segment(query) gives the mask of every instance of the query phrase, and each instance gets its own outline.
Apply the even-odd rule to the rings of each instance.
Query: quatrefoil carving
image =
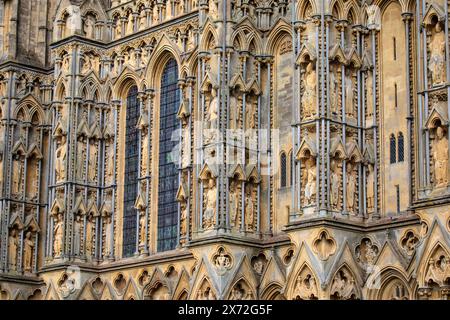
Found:
[[[401,247],[405,250],[408,255],[412,255],[414,252],[416,247],[419,242],[419,238],[416,235],[412,230],[408,230],[404,235],[402,239],[401,240]]]
[[[313,246],[314,252],[318,255],[319,259],[323,260],[327,260],[330,256],[334,254],[336,250],[336,243],[334,239],[330,236],[326,230],[322,230],[318,235],[315,240],[314,239]]]

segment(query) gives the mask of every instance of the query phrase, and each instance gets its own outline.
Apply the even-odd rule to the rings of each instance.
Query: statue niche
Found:
[[[434,139],[432,145],[432,157],[434,168],[434,187],[438,188],[447,186],[448,182],[448,171],[449,151],[447,134],[443,126],[437,126],[434,133]]]
[[[315,68],[313,62],[309,62],[306,68],[305,73],[303,87],[303,93],[301,97],[302,113],[304,119],[308,119],[314,116],[316,108],[317,98],[316,88],[317,84],[317,80]]]
[[[304,187],[304,199],[303,203],[306,207],[315,203],[316,189],[316,179],[317,173],[316,166],[316,162],[315,158],[311,156],[312,157],[306,158],[304,167],[302,169],[302,184]]]
[[[9,230],[8,243],[9,247],[8,248],[9,270],[12,271],[17,271],[17,259],[19,243],[19,231],[18,227],[15,225]]]
[[[210,177],[207,189],[204,195],[204,204],[205,208],[203,218],[203,229],[207,230],[213,228],[215,223],[217,198],[217,190],[215,180],[214,178]]]
[[[446,79],[446,72],[445,49],[446,44],[445,41],[445,33],[443,30],[440,22],[437,22],[434,27],[434,30],[432,31],[431,40],[429,44],[430,57],[428,67],[430,71],[431,75],[431,82],[433,86],[436,86],[445,83]]]

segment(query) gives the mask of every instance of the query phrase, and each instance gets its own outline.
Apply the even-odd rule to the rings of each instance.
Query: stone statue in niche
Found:
[[[107,215],[105,219],[105,226],[106,228],[105,233],[104,250],[105,256],[109,257],[113,253],[111,241],[111,237],[113,234],[114,230],[114,226],[111,215]]]
[[[368,166],[368,171],[366,187],[367,199],[367,208],[370,212],[374,210],[374,167],[371,163]]]
[[[146,215],[144,210],[143,209],[140,213],[139,224],[140,228],[139,239],[139,245],[142,249],[143,248],[145,247],[146,239]]]
[[[158,6],[155,5],[153,8],[152,17],[152,24],[154,25],[158,23],[159,21],[159,17]]]
[[[63,72],[68,73],[70,69],[70,59],[68,54],[66,54],[63,58],[62,63],[62,67],[61,67]]]
[[[144,10],[142,10],[139,16],[139,30],[141,30],[145,29],[145,28],[147,24],[147,20],[146,11]]]
[[[231,261],[229,255],[225,253],[223,249],[221,249],[219,253],[216,257],[214,262],[215,266],[219,271],[223,271],[227,270],[231,268]]]
[[[206,191],[205,208],[203,226],[204,229],[210,229],[214,227],[216,211],[217,195],[216,187],[215,182],[213,178],[209,179],[209,184],[207,192]]]
[[[331,203],[333,208],[337,209],[339,206],[339,194],[341,181],[339,169],[339,165],[335,159],[334,158],[331,162],[330,183],[331,181]]]
[[[66,27],[69,32],[69,34],[74,34],[81,31],[82,27],[81,11],[79,7],[79,6],[74,5],[70,5],[67,9],[67,11],[69,15],[68,19],[67,17]]]
[[[234,90],[230,96],[230,102],[229,121],[229,129],[234,130],[238,129],[239,114],[238,105],[238,101],[235,96],[236,92],[236,90]]]
[[[230,300],[244,300],[251,299],[251,292],[249,292],[247,293],[240,283],[237,283],[233,288],[231,293]]]
[[[230,224],[232,228],[237,226],[238,222],[237,220],[239,209],[239,199],[238,188],[237,186],[238,182],[233,180],[230,184],[230,190],[229,194],[230,200],[229,198],[230,214]]]
[[[89,148],[89,152],[88,171],[88,177],[89,181],[94,182],[96,177],[97,171],[97,146],[93,140],[91,140]]]
[[[340,299],[350,299],[354,293],[355,289],[355,279],[351,276],[347,270],[343,269],[338,272],[335,277],[332,283],[330,293]]]
[[[55,219],[54,232],[54,255],[55,257],[59,257],[62,253],[63,235],[64,222],[63,221],[63,216],[60,212]]]
[[[83,74],[85,74],[89,72],[93,69],[92,58],[89,54],[85,54],[83,58],[83,62],[81,72]]]
[[[185,168],[189,166],[190,164],[190,146],[191,138],[188,121],[184,121],[182,130],[183,139],[182,144],[183,142],[182,159],[182,167]]]
[[[32,238],[32,234],[31,231],[27,231],[25,236],[24,243],[24,256],[23,260],[24,270],[26,272],[31,272],[32,270],[32,266],[34,242]]]
[[[205,119],[207,123],[207,129],[211,130],[207,133],[207,138],[205,142],[207,143],[211,142],[214,138],[215,136],[215,132],[218,128],[218,118],[219,106],[219,102],[216,89],[213,88],[211,91],[211,100],[208,107],[207,108],[206,112]]]
[[[19,238],[18,231],[16,228],[12,228],[10,231],[8,242],[9,242],[9,248],[8,252],[9,260],[9,269],[13,271],[17,270],[17,253],[19,242]]]
[[[94,230],[94,218],[92,214],[88,214],[86,221],[85,240],[85,250],[86,256],[91,257],[93,254],[93,250]]]
[[[205,290],[200,289],[197,295],[197,300],[216,300],[216,298],[213,292],[209,286],[208,285],[205,289]]]
[[[120,38],[122,33],[122,24],[120,20],[121,19],[117,19],[116,21],[114,30],[115,36],[116,39]]]
[[[127,26],[126,33],[128,35],[133,33],[134,31],[134,22],[133,15],[131,12],[128,16]]]
[[[56,162],[55,166],[56,172],[56,181],[59,182],[64,180],[66,176],[65,174],[66,154],[66,137],[62,135],[61,140],[59,146],[56,150]]]
[[[73,252],[74,255],[77,256],[80,254],[81,246],[81,234],[82,230],[81,225],[82,225],[81,216],[80,214],[76,214],[75,217],[74,225]]]
[[[110,145],[108,149],[108,155],[106,173],[106,181],[107,183],[112,184],[114,181],[115,170],[114,151],[114,146],[112,145]]]
[[[448,185],[448,164],[449,158],[448,151],[449,153],[448,144],[448,140],[442,127],[437,127],[435,140],[433,146],[433,151],[432,155],[434,162],[435,183],[435,187],[440,187]]]
[[[250,186],[246,193],[245,204],[245,220],[246,230],[249,231],[253,231],[254,227],[254,223],[255,211],[253,195],[253,188]]]
[[[186,235],[187,231],[187,205],[186,201],[182,201],[180,204],[180,232],[182,236]]]
[[[255,117],[256,112],[255,108],[255,104],[253,103],[252,99],[249,99],[249,101],[246,106],[246,128],[244,129],[252,129],[256,128]]]
[[[13,158],[13,162],[12,183],[12,192],[13,194],[17,194],[21,193],[22,185],[23,168],[23,164],[20,155],[16,154]]]
[[[350,117],[354,117],[354,88],[353,81],[351,73],[350,73],[346,75],[345,84],[345,111],[347,116]]]
[[[302,176],[302,183],[305,187],[304,192],[304,205],[309,205],[313,203],[314,203],[314,197],[316,194],[316,174],[317,176],[316,167],[316,163],[315,158],[311,157],[306,160],[306,161]]]
[[[317,85],[316,72],[314,66],[311,61],[306,68],[306,72],[304,80],[304,90],[303,94],[301,98],[301,102],[303,111],[303,118],[308,118],[313,117],[316,106],[316,102],[317,98],[316,93],[316,83]]]
[[[95,38],[95,19],[90,15],[89,14],[86,18],[84,25],[84,33],[86,37],[93,39]]]
[[[337,80],[336,77],[334,68],[331,68],[330,77],[330,88],[329,86],[330,93],[329,97],[330,101],[330,109],[332,113],[337,114],[338,112],[338,98],[339,100],[338,89],[339,85]]]
[[[371,4],[373,5],[369,5],[366,9],[367,15],[367,26],[371,29],[378,29],[380,25],[381,16],[380,13],[380,9],[377,5]]]
[[[356,172],[353,167],[353,164],[349,162],[348,164],[347,162],[347,185],[346,194],[347,208],[348,212],[354,212],[355,201],[356,183]]]
[[[77,140],[77,153],[78,155],[76,159],[76,178],[79,180],[83,180],[84,173],[85,159],[85,150],[86,144],[85,139],[84,137],[80,135]]]
[[[368,72],[367,74],[366,87],[367,91],[366,96],[366,106],[367,114],[370,116],[374,115],[373,114],[373,76],[371,72]]]
[[[300,274],[296,280],[296,283],[294,291],[297,299],[299,298],[303,300],[305,300],[316,299],[317,295],[317,291],[315,278],[310,274],[309,273],[304,277]]]
[[[430,53],[429,69],[430,69],[432,81],[432,85],[438,85],[443,84],[446,80],[446,72],[445,49],[445,33],[442,29],[441,24],[438,22],[435,27],[435,30],[429,45]]]

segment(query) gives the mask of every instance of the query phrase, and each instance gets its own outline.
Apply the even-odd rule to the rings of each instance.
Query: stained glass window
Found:
[[[178,73],[176,61],[172,59],[166,64],[161,81],[160,100],[160,121],[159,144],[159,167],[158,190],[158,232],[157,243],[158,251],[165,251],[175,249],[177,242],[178,206],[175,198],[178,187],[178,173],[176,165],[176,157],[174,157],[172,152],[175,148],[178,142],[173,136],[175,130],[179,128],[179,122],[176,116],[180,102],[179,91],[177,83],[178,79]]]
[[[287,186],[287,158],[285,153],[283,152],[280,157],[280,171],[281,169],[280,178],[280,187],[282,187],[282,188]]]
[[[132,86],[128,92],[126,108],[126,129],[125,146],[126,150],[125,155],[125,166],[124,189],[124,209],[123,232],[123,256],[126,257],[133,255],[136,250],[136,209],[134,208],[134,204],[137,197],[138,179],[138,142],[138,131],[136,126],[139,115],[138,90],[136,86]]]
[[[392,134],[390,137],[390,162],[391,164],[396,163],[396,139],[394,135]]]
[[[400,132],[398,136],[398,162],[403,162],[404,160],[404,138],[402,133]]]

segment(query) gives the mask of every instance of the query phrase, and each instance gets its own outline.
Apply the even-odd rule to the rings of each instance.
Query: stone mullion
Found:
[[[340,74],[341,82],[341,95],[340,93],[341,101],[341,108],[342,130],[342,144],[346,145],[346,112],[346,94],[345,90],[346,86],[346,68],[343,63],[341,66],[341,76]],[[342,200],[343,198],[342,205],[342,215],[348,215],[347,206],[347,190],[346,186],[347,176],[347,162],[343,160],[342,165]],[[340,32],[340,42],[341,47],[345,47],[345,29],[348,25],[343,20],[339,26]]]
[[[429,39],[427,28],[424,24],[421,27],[422,34],[423,48],[423,90],[424,102],[422,111],[424,116],[422,120],[421,127],[424,127],[426,121],[429,115],[429,106],[428,93],[429,87],[428,80],[429,76],[428,69],[428,37]],[[426,188],[430,188],[431,184],[430,163],[430,141],[429,130],[423,130],[424,134],[425,156],[425,179],[424,183]]]
[[[406,93],[407,117],[407,135],[409,150],[408,154],[409,158],[407,162],[408,164],[408,180],[410,188],[408,195],[408,207],[411,206],[413,198],[413,191],[414,187],[413,182],[413,163],[414,159],[413,148],[413,119],[412,112],[413,114],[412,93],[411,89],[412,85],[411,72],[412,68],[411,59],[411,48],[412,44],[411,37],[411,32],[410,30],[413,17],[412,13],[406,12],[402,14],[405,27],[405,52],[407,53],[406,64],[407,75],[406,76],[406,84],[407,88]]]
[[[191,199],[193,196],[193,186],[191,186],[191,180],[193,173],[194,158],[194,154],[195,146],[191,143],[194,139],[194,129],[193,123],[195,119],[194,106],[195,96],[194,98],[195,86],[195,78],[191,76],[188,80],[189,109],[190,116],[189,119],[189,130],[191,139],[190,144],[190,160],[191,166],[188,171],[188,178],[189,194],[187,199],[186,210],[187,213],[186,218],[186,242],[189,242],[190,238],[191,226]]]
[[[11,168],[11,156],[7,157],[5,155],[10,155],[12,135],[11,134],[11,112],[15,107],[15,101],[14,97],[16,93],[15,84],[17,76],[16,72],[10,70],[9,74],[7,90],[7,100],[6,104],[7,106],[5,132],[4,139],[4,143],[3,164],[4,168],[3,173],[4,177],[3,184],[3,191],[4,189],[2,204],[3,213],[4,237],[2,243],[4,243],[3,248],[3,268],[4,272],[8,272],[9,268],[8,262],[9,258],[8,251],[9,243],[9,237],[10,205],[10,192],[9,188],[10,184],[9,179],[9,168]]]
[[[325,68],[325,74],[323,80],[326,94],[325,95],[325,102],[326,104],[323,116],[324,116],[325,122],[326,127],[324,128],[326,137],[326,142],[323,142],[325,150],[323,155],[326,161],[326,169],[323,173],[326,182],[325,187],[324,185],[326,194],[324,196],[325,200],[322,204],[324,210],[330,210],[332,206],[330,204],[330,192],[331,188],[330,183],[330,143],[331,139],[330,124],[331,115],[330,104],[330,65],[329,61],[330,41],[330,26],[333,21],[331,16],[326,16],[324,21],[325,25],[325,39],[324,43],[325,47],[323,52],[325,64],[322,68]]]
[[[246,133],[250,128],[246,127],[247,120],[246,117],[246,107],[247,93],[244,91],[242,94],[242,139],[241,145],[242,151],[242,157],[241,159],[242,163],[242,167],[245,173],[246,167],[246,147],[247,149],[246,142]],[[245,222],[245,205],[246,197],[245,199],[246,187],[246,181],[242,178],[241,187],[241,220],[240,231],[242,232],[246,231]],[[241,74],[245,82],[246,81],[247,71],[247,56],[248,55],[244,54],[240,56],[241,61]],[[227,181],[227,190],[229,190],[228,187],[228,178]]]
[[[378,104],[378,80],[377,82],[379,71],[377,51],[378,48],[377,43],[379,39],[376,28],[370,29],[371,42],[372,46],[371,50],[372,54],[372,64],[374,67],[372,75],[373,75],[373,116],[374,120],[372,128],[373,129],[374,149],[374,178],[375,182],[374,189],[374,209],[373,218],[378,220],[381,216],[378,209],[379,207],[379,182],[380,178],[378,172],[380,165],[381,161],[378,160],[379,156],[378,129],[378,124],[380,119]]]
[[[445,41],[445,45],[446,77],[447,99],[447,114],[450,115],[450,84],[449,86],[450,80],[450,43],[449,36],[450,38],[449,29],[449,11],[448,13],[449,7],[449,1],[447,0],[444,6],[445,21],[444,25]],[[448,159],[450,159],[450,122],[447,126],[448,151]]]
[[[261,139],[260,135],[261,127],[261,119],[260,115],[261,111],[261,94],[259,94],[257,100],[257,131],[258,129],[257,138],[257,171],[260,176],[261,174],[261,163],[260,149]],[[260,206],[261,198],[261,180],[257,186],[257,219],[256,230],[259,234],[261,231],[261,204]],[[259,85],[261,85],[261,61],[257,60],[257,80]]]
[[[363,152],[363,147],[364,143],[363,138],[363,126],[362,119],[365,113],[363,107],[364,93],[363,89],[364,75],[362,72],[360,67],[357,71],[357,116],[358,138],[358,145],[359,149]],[[365,214],[365,198],[363,189],[365,184],[365,177],[363,174],[363,163],[361,160],[358,164],[358,203],[357,207],[358,211],[357,216],[364,218]],[[353,32],[355,35],[355,39],[357,52],[360,57],[362,52],[361,45],[361,31],[359,26],[357,27],[353,26]]]

